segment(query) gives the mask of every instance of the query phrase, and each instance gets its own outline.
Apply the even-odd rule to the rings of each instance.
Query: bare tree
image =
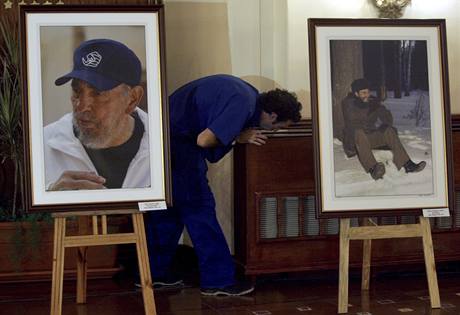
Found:
[[[409,40],[403,40],[402,42],[401,40],[402,60],[402,83],[405,96],[409,96],[410,95],[411,83],[411,71],[412,57],[415,45],[415,41]]]
[[[426,123],[429,119],[429,98],[428,93],[424,92],[422,92],[416,102],[416,103],[409,113],[402,118],[408,119],[412,119],[415,120],[415,126],[418,127],[425,125]]]
[[[381,71],[380,78],[379,87],[377,91],[377,96],[378,96],[380,100],[384,101],[387,97],[386,76],[385,52],[385,50],[384,41],[380,41],[380,67]]]
[[[402,41],[395,41],[393,49],[394,55],[394,70],[395,68],[394,77],[394,97],[396,98],[400,98],[402,97],[401,88],[402,84],[401,80],[402,76]]]
[[[332,93],[333,113],[334,137],[343,140],[342,131],[344,125],[343,114],[341,104],[342,100],[350,91],[350,86],[353,80],[364,76],[363,64],[362,41],[354,40],[335,40],[331,42]]]

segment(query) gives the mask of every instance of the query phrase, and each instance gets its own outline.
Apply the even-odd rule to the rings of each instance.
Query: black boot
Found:
[[[405,172],[407,173],[418,172],[422,171],[425,167],[426,166],[426,162],[424,161],[422,161],[416,164],[411,159],[404,164]]]
[[[383,163],[379,162],[378,161],[369,171],[369,172],[373,179],[376,180],[383,178],[383,176],[385,173],[385,167]]]

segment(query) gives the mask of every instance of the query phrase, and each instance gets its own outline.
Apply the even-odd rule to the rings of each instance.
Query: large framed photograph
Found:
[[[360,216],[419,213],[421,209],[448,208],[452,190],[451,153],[451,132],[445,24],[445,20],[389,20],[367,19],[309,19],[309,40],[312,116],[315,147],[316,202],[319,216]]]
[[[150,204],[158,208],[171,203],[167,95],[165,90],[164,37],[164,15],[162,6],[20,6],[23,89],[23,121],[25,152],[25,188],[26,206],[29,211],[61,211],[72,210],[133,209]]]

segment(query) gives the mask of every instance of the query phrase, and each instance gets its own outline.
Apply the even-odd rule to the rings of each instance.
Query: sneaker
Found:
[[[221,288],[201,288],[201,294],[205,296],[240,296],[245,295],[253,291],[254,291],[254,287],[252,284],[246,283],[238,283],[233,285],[232,285]]]
[[[154,281],[153,282],[153,288],[156,289],[176,288],[180,288],[184,287],[184,283],[182,279],[158,279]]]
[[[185,286],[183,281],[182,279],[174,278],[158,278],[153,281],[153,288],[158,290],[170,288],[171,289],[182,288]],[[140,279],[139,279],[135,282],[135,286],[141,288]]]
[[[372,178],[375,180],[381,179],[385,173],[385,167],[383,163],[379,162],[378,161],[369,171],[369,172]]]
[[[416,164],[411,160],[410,160],[404,164],[404,166],[406,173],[418,172],[422,171],[425,167],[426,166],[426,162],[424,161],[422,161]]]

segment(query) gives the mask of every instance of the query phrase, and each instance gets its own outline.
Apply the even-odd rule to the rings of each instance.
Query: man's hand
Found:
[[[237,143],[245,143],[254,144],[260,146],[265,144],[267,139],[267,136],[263,135],[261,130],[251,129],[245,129],[240,133],[236,139]]]
[[[93,172],[85,171],[64,171],[56,182],[51,185],[48,190],[54,191],[61,190],[70,190],[93,189],[105,189],[104,183],[106,181],[104,177],[99,176]]]

